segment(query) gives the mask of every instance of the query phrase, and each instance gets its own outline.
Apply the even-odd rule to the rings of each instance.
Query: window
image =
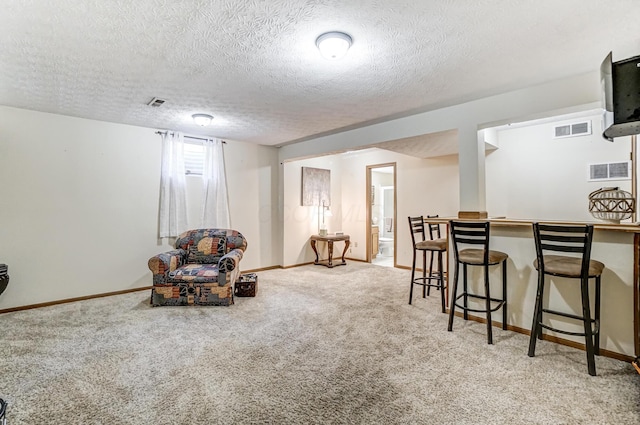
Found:
[[[187,175],[203,175],[204,157],[204,146],[200,140],[185,137],[184,151],[185,173]]]

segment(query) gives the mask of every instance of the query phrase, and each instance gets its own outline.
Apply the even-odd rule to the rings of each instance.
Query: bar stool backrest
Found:
[[[408,217],[408,218],[413,246],[415,247],[416,243],[416,239],[415,235],[420,234],[422,238],[419,242],[425,240],[425,230],[423,216],[417,217]]]
[[[449,222],[450,232],[452,237],[455,259],[458,262],[460,247],[459,245],[482,245],[482,249],[484,250],[484,264],[489,264],[489,252],[490,222],[476,222],[456,221],[452,220]]]
[[[544,252],[547,251],[569,253],[577,253],[581,254],[581,274],[583,279],[588,277],[590,259],[593,234],[593,225],[576,226],[539,224],[541,223],[533,223],[533,229],[536,248],[536,253],[540,270],[544,272]]]
[[[437,239],[441,239],[440,225],[437,223],[428,223],[429,233],[430,239],[432,240]],[[440,216],[436,215],[428,215],[427,218],[437,218]]]

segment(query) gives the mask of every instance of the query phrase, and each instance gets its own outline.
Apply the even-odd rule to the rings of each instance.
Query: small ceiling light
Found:
[[[352,39],[348,34],[340,32],[329,32],[319,36],[316,41],[316,44],[323,57],[330,60],[338,60],[345,56],[352,43]]]
[[[195,123],[200,126],[204,127],[210,125],[211,122],[213,118],[213,116],[206,114],[193,114],[192,117]]]

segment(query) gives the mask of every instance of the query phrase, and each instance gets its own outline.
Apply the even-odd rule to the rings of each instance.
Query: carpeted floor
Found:
[[[493,347],[486,344],[485,325],[456,318],[453,332],[446,332],[447,316],[440,312],[438,294],[407,304],[409,271],[351,262],[345,267],[330,269],[314,266],[260,272],[257,298],[238,298],[232,307],[150,307],[147,291],[0,315],[0,397],[9,400],[7,425],[62,424],[518,424],[640,424],[640,377],[630,364],[602,357],[597,358],[598,377],[588,376],[584,352],[548,342],[540,342],[537,358],[526,357],[528,336],[495,328]]]

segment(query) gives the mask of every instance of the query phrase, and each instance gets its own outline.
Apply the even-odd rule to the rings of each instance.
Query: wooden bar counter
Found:
[[[532,264],[536,256],[532,227],[533,222],[563,225],[577,225],[592,224],[594,228],[594,239],[591,257],[603,262],[606,266],[602,281],[602,351],[604,355],[629,361],[635,356],[640,356],[640,225],[631,223],[618,224],[601,222],[518,219],[498,217],[470,221],[488,221],[492,224],[491,247],[508,253],[510,257],[508,267],[510,293],[509,308],[509,328],[519,332],[528,333],[532,321],[537,273]],[[564,304],[576,309],[580,308],[579,297],[579,288],[567,283],[548,291],[551,303]],[[549,335],[547,339],[573,346],[582,347],[581,339],[569,340]],[[456,217],[425,218],[425,222],[448,225],[449,220],[462,220]]]

